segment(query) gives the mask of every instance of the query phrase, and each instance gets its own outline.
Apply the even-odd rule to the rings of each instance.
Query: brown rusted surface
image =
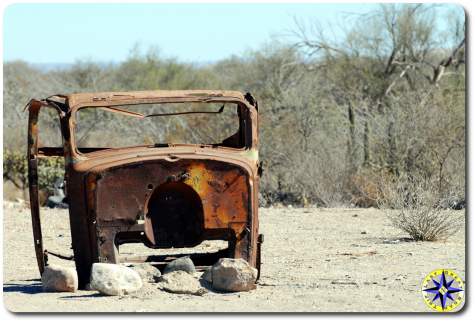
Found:
[[[228,251],[220,252],[219,256],[244,258],[253,266],[260,268],[260,260],[258,236],[258,126],[257,103],[251,95],[232,91],[195,91],[159,91],[86,93],[54,96],[42,101],[31,101],[29,105],[30,116],[29,129],[30,193],[35,243],[40,273],[44,266],[39,210],[37,203],[36,158],[63,155],[65,159],[66,175],[73,250],[81,288],[89,281],[90,268],[93,262],[120,262],[120,244],[139,241],[149,248],[192,247],[205,240],[220,239],[229,241]],[[117,106],[152,103],[178,103],[183,102],[235,103],[239,108],[240,127],[238,132],[218,145],[169,144],[159,147],[153,146],[139,146],[124,148],[96,148],[78,149],[74,138],[76,112],[83,107],[94,107],[141,118],[147,115],[125,111]],[[37,123],[40,106],[52,106],[58,110],[64,143],[62,147],[40,147],[37,141]],[[134,259],[127,256],[129,261],[153,260],[153,256],[140,256]]]
[[[38,131],[38,119],[41,108],[46,107],[51,107],[56,108],[56,106],[49,105],[48,103],[43,101],[31,100],[27,106],[29,107],[27,149],[28,171],[29,192],[30,200],[30,206],[32,218],[32,226],[34,242],[34,246],[38,265],[41,274],[43,273],[45,265],[45,257],[43,247],[39,202],[38,179],[38,158],[46,155],[53,156],[57,156],[54,151],[50,151],[51,149],[42,150],[39,146]],[[57,109],[57,111],[60,117],[64,116],[61,110]]]

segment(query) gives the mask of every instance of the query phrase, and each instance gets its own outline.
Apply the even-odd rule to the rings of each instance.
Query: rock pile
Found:
[[[222,258],[200,276],[189,256],[176,259],[166,265],[162,275],[159,269],[152,265],[147,263],[123,265],[104,263],[93,263],[88,290],[95,290],[105,295],[126,295],[139,291],[145,283],[154,283],[160,289],[167,292],[179,294],[188,294],[200,296],[208,292],[207,288],[221,292],[237,292],[253,290],[256,286],[257,270],[249,265],[244,259]],[[75,268],[66,268],[54,265],[48,265],[42,276],[43,291],[54,292],[75,292],[78,287],[78,278]]]

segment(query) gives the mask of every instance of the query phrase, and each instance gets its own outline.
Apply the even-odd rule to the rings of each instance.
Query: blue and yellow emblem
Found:
[[[463,302],[464,296],[464,285],[462,279],[454,272],[448,269],[437,269],[428,274],[423,281],[422,288],[423,297],[426,304],[431,308],[440,312],[448,312],[453,310],[459,306]]]

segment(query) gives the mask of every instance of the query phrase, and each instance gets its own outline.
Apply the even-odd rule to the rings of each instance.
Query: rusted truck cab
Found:
[[[120,246],[127,243],[141,243],[149,248],[172,248],[193,247],[206,240],[224,240],[228,242],[228,248],[216,254],[209,264],[221,257],[243,258],[260,270],[260,242],[258,216],[259,165],[258,154],[258,104],[251,95],[232,91],[156,91],[89,93],[53,96],[43,100],[32,100],[29,104],[28,149],[30,197],[35,247],[39,269],[42,274],[47,260],[48,251],[44,249],[41,234],[40,208],[38,201],[38,157],[65,157],[65,178],[70,220],[72,247],[81,289],[88,283],[92,264],[96,262],[120,263],[126,261],[138,261],[163,262],[173,257],[160,256],[125,257],[120,254]],[[94,117],[85,121],[103,122],[97,111],[105,112],[140,121],[171,116],[202,113],[217,114],[228,108],[235,109],[238,123],[236,132],[220,142],[184,143],[149,142],[140,145],[120,147],[81,147],[78,143],[78,112],[86,108],[95,112]],[[42,107],[53,108],[58,113],[63,143],[63,147],[52,147],[42,146],[38,139],[38,117]],[[167,104],[192,105],[220,104],[220,110],[174,110],[157,113],[139,113],[133,106],[140,106],[141,111],[147,111],[147,107]],[[102,138],[106,141],[117,133],[109,132]],[[132,126],[135,131],[141,130]]]

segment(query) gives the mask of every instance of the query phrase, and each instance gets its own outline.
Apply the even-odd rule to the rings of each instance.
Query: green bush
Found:
[[[3,159],[3,179],[10,181],[18,188],[23,190],[28,187],[28,164],[26,154],[15,151],[8,150],[4,150]],[[39,159],[38,170],[38,179],[39,189],[52,193],[54,189],[54,183],[59,179],[64,179],[64,158],[60,157],[51,157]]]

